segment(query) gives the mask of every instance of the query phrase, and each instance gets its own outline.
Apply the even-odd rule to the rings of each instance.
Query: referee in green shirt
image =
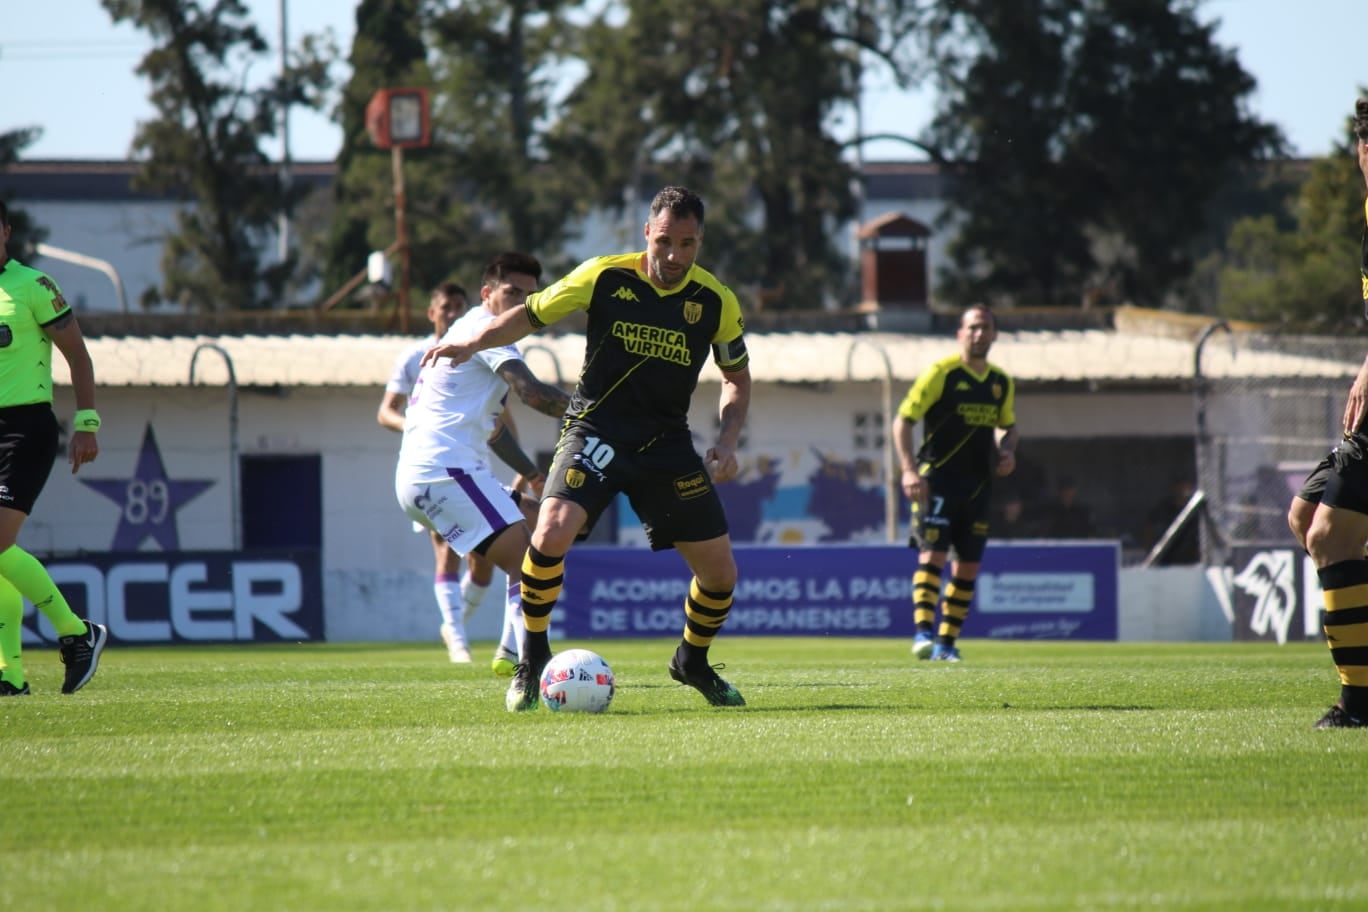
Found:
[[[16,544],[20,530],[45,485],[58,452],[59,425],[53,410],[52,348],[55,343],[68,364],[77,407],[67,455],[73,472],[97,457],[100,419],[96,411],[93,364],[75,316],[52,278],[9,257],[7,246],[12,232],[6,204],[0,200],[0,697],[29,695],[30,688],[25,675],[22,657],[23,598],[27,598],[47,617],[58,633],[60,657],[66,668],[62,693],[75,693],[92,678],[109,635],[106,627],[76,616],[41,562]]]

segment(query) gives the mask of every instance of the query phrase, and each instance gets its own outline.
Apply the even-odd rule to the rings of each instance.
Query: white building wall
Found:
[[[382,390],[365,388],[295,388],[283,395],[246,389],[237,394],[239,447],[242,454],[322,454],[324,600],[330,640],[436,640],[437,616],[431,590],[432,555],[427,535],[415,534],[393,495],[393,474],[399,439],[374,421]],[[233,540],[229,490],[230,415],[227,389],[219,385],[164,389],[117,388],[100,390],[101,455],[74,477],[61,459],[20,539],[23,546],[39,554],[109,551],[120,519],[121,505],[81,483],[82,479],[128,479],[134,476],[146,426],[150,423],[169,480],[211,480],[214,485],[179,509],[175,519],[181,550],[229,550]],[[759,451],[781,459],[784,471],[801,478],[813,470],[817,451],[847,459],[864,455],[877,464],[880,450],[855,451],[851,415],[857,411],[879,412],[882,398],[880,384],[850,383],[825,391],[767,385],[755,388],[742,457],[743,468],[753,468]],[[1122,639],[1182,640],[1219,637],[1219,626],[1210,624],[1200,574],[1191,569],[1122,572]],[[1144,414],[1144,429],[1153,433],[1184,432],[1187,418],[1174,402],[1155,407],[1148,397],[1143,412],[1127,397],[1096,394],[1031,399],[1030,433],[1076,436],[1082,426],[1097,434],[1136,433],[1137,414]],[[527,451],[553,450],[559,423],[515,403],[513,410]],[[700,448],[712,445],[720,384],[704,382],[696,392],[691,418]],[[502,575],[498,573],[490,595],[472,622],[471,635],[480,640],[495,639],[501,619]],[[68,422],[73,409],[68,389],[58,393],[57,414]],[[776,533],[776,541],[794,540],[804,529]],[[533,358],[533,370],[552,380],[552,372]],[[883,542],[883,530],[873,530],[867,540]],[[156,550],[154,542],[144,541],[140,550]]]

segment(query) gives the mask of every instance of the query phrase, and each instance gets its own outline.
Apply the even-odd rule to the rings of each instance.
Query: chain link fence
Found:
[[[1286,519],[1290,498],[1299,490],[1307,474],[1338,439],[1347,392],[1368,350],[1368,340],[1222,332],[1224,324],[1214,324],[1198,341],[1194,359],[1194,391],[1196,410],[1196,452],[1199,489],[1204,496],[1203,561],[1208,564],[1224,564],[1230,549],[1248,544],[1291,541]],[[1219,365],[1209,376],[1205,371],[1213,364]]]

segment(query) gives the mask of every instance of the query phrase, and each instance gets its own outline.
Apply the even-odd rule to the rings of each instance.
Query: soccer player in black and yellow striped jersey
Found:
[[[68,364],[76,406],[68,452],[72,473],[97,457],[100,419],[95,409],[95,384],[92,362],[75,316],[51,277],[10,257],[6,248],[11,235],[7,206],[0,200],[0,697],[29,695],[22,657],[23,598],[27,597],[52,624],[58,634],[61,660],[66,665],[62,693],[75,693],[92,678],[109,634],[103,625],[77,617],[41,562],[17,544],[19,533],[47,481],[59,448],[59,425],[53,410],[52,348],[55,344]]]
[[[1306,529],[1304,544],[1317,568],[1326,610],[1322,627],[1342,686],[1339,699],[1317,723],[1315,728],[1347,728],[1368,727],[1368,563],[1364,551],[1368,536],[1368,431],[1363,427],[1368,408],[1368,358],[1364,361],[1348,395],[1342,422],[1342,438],[1331,453],[1323,492]],[[1368,189],[1368,98],[1357,102],[1355,127],[1358,164]],[[1366,197],[1361,256],[1361,281],[1366,319],[1368,315],[1368,201]],[[1298,505],[1295,499],[1289,520],[1298,536]],[[1303,493],[1302,500],[1312,499]]]
[[[996,336],[996,318],[986,306],[974,306],[963,312],[958,331],[959,353],[940,360],[923,371],[900,404],[895,422],[895,440],[902,467],[901,484],[912,503],[912,543],[918,550],[918,564],[913,580],[913,603],[916,631],[912,652],[917,658],[951,662],[961,661],[956,639],[967,615],[989,531],[989,508],[993,477],[1009,475],[1015,468],[1016,431],[1014,382],[1007,373],[986,359]],[[950,581],[942,595],[942,576],[951,547],[955,552]],[[914,450],[914,425],[924,420],[922,446]],[[938,605],[942,609],[939,630],[934,629]]]
[[[544,490],[539,518],[522,566],[522,609],[526,632],[524,651],[506,700],[511,712],[536,708],[540,675],[551,655],[547,634],[551,612],[561,592],[566,555],[575,539],[582,538],[620,491],[627,495],[654,550],[677,549],[694,575],[685,601],[683,637],[667,669],[673,679],[698,690],[712,706],[741,706],[745,699],[709,662],[709,648],[730,614],[737,571],[723,507],[713,485],[736,477],[736,450],[750,398],[751,381],[740,310],[735,293],[695,262],[704,236],[704,204],[696,194],[682,187],[665,187],[653,199],[644,229],[646,250],[588,260],[560,280],[528,298],[524,307],[508,311],[466,343],[437,345],[424,356],[424,365],[447,356],[460,363],[484,348],[511,343],[576,311],[587,311],[586,354]],[[717,439],[702,459],[695,450],[687,417],[699,374],[710,352],[722,375]]]

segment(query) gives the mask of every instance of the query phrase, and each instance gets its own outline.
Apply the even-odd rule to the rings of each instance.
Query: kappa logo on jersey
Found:
[[[702,316],[703,308],[701,303],[692,301],[685,301],[683,308],[683,316],[686,322],[690,324],[696,324]]]
[[[635,302],[640,301],[633,291],[623,285],[617,289],[612,295],[613,298]]]
[[[970,391],[972,386],[966,381],[962,380],[957,383],[955,387],[955,391]]]

